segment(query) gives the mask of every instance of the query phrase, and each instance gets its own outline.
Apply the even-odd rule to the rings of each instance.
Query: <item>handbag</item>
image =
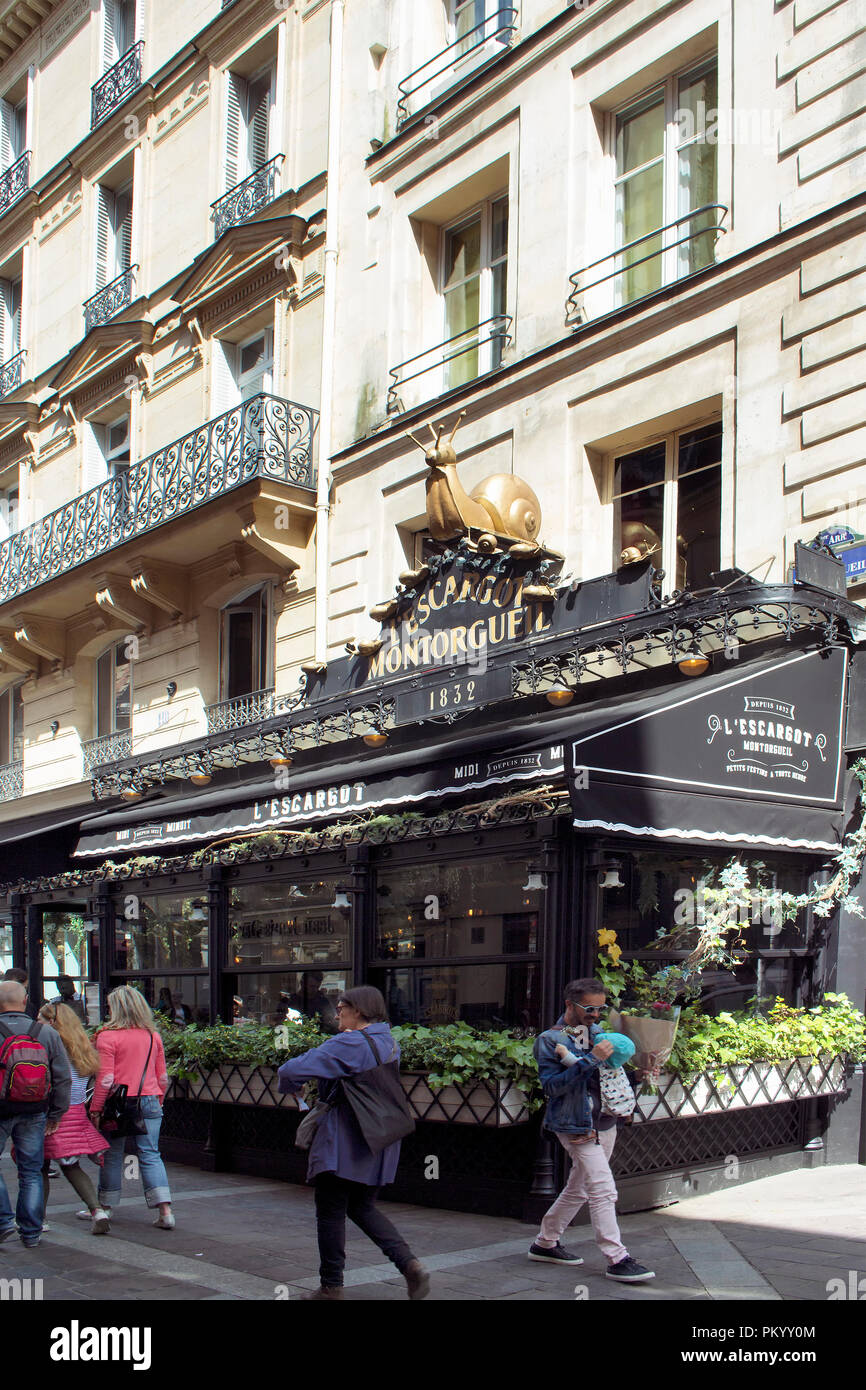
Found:
[[[362,1034],[375,1059],[375,1066],[340,1081],[342,1096],[351,1110],[366,1145],[374,1155],[415,1131],[415,1122],[399,1079],[399,1067],[395,1057],[397,1048],[387,1062],[382,1061],[366,1029],[361,1029]]]
[[[311,1146],[316,1135],[319,1125],[327,1112],[331,1109],[331,1105],[327,1102],[320,1100],[304,1115],[296,1131],[294,1141],[295,1147],[302,1150],[308,1150]]]
[[[153,1035],[151,1035],[150,1045],[138,1089],[139,1094],[129,1097],[127,1084],[120,1084],[113,1087],[105,1101],[99,1129],[110,1138],[125,1137],[146,1133],[146,1123],[141,1113],[141,1091],[153,1047]]]
[[[611,1068],[607,1066],[601,1066],[598,1070],[602,1114],[623,1118],[631,1116],[636,1108],[636,1098],[624,1067]]]

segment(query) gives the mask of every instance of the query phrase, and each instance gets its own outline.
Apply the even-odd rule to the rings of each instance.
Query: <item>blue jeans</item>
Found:
[[[146,1133],[133,1136],[137,1147],[140,1176],[148,1208],[172,1201],[164,1164],[159,1153],[158,1142],[162,1118],[162,1107],[158,1096],[141,1096],[141,1112],[146,1124]],[[115,1207],[120,1203],[126,1138],[121,1136],[111,1140],[109,1149],[105,1155],[99,1185],[99,1206]]]
[[[43,1199],[41,1171],[44,1159],[43,1153],[46,1121],[46,1112],[0,1118],[0,1155],[10,1137],[15,1148],[19,1185],[16,1212],[13,1216],[5,1181],[0,1173],[0,1230],[7,1230],[16,1220],[21,1237],[25,1240],[38,1238],[42,1231]]]

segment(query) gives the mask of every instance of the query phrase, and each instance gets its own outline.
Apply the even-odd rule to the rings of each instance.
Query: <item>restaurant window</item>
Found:
[[[221,700],[234,700],[267,689],[271,684],[272,654],[272,641],[271,592],[269,586],[264,586],[224,607],[221,613],[220,653],[221,671]]]
[[[75,992],[83,997],[85,983],[90,977],[90,951],[96,948],[92,933],[87,930],[87,921],[83,915],[66,911],[47,911],[43,914],[42,927],[42,963],[43,999],[50,1001],[56,1000],[60,992],[57,983],[58,976],[69,976],[75,985]]]
[[[112,646],[98,658],[96,665],[96,736],[101,737],[109,734],[130,731],[131,727],[132,703],[132,666],[127,654],[127,642],[121,642]]]
[[[471,215],[443,231],[441,289],[444,308],[445,329],[444,334],[445,389],[451,389],[501,365],[506,328],[505,317],[507,287],[508,197],[483,202]]]
[[[23,759],[24,731],[23,683],[20,682],[6,688],[0,695],[0,766]]]
[[[208,935],[208,916],[206,900],[194,891],[154,894],[129,894],[118,900],[115,922],[113,969],[121,972],[140,971],[207,970],[209,954]]]
[[[233,1019],[239,1026],[249,1021],[276,1025],[301,1014],[316,1019],[325,1031],[336,1031],[336,1001],[340,993],[351,986],[349,914],[334,905],[340,884],[334,875],[315,880],[286,883],[281,881],[251,882],[231,887],[229,907],[229,955],[226,963],[233,983]]]
[[[672,435],[628,454],[616,456],[613,463],[614,563],[618,568],[626,551],[629,559],[651,554],[654,567],[665,571],[670,589],[699,589],[711,585],[710,575],[721,569],[720,541],[721,521],[721,424],[714,424]]]
[[[804,915],[784,924],[772,911],[768,894],[777,891],[799,894],[807,890],[809,876],[801,858],[764,854],[753,859],[739,856],[749,870],[750,900],[739,912],[742,946],[749,958],[734,974],[719,969],[703,972],[704,1005],[709,1013],[745,1008],[757,996],[766,1004],[779,995],[789,1003],[798,1003],[809,968],[809,958],[791,953],[805,949],[809,924]],[[609,863],[617,866],[622,887],[598,888],[598,928],[616,931],[616,943],[626,955],[637,953],[644,963],[662,965],[674,958],[647,950],[660,932],[698,925],[705,919],[703,891],[714,886],[722,869],[730,862],[731,853],[677,854],[668,850],[624,850],[611,845]]]
[[[392,1023],[442,1024],[463,1021],[480,1028],[537,1027],[539,1023],[541,889],[527,889],[529,859],[517,856],[382,868],[377,874],[376,923],[371,982],[382,989]]]
[[[717,66],[715,60],[675,76],[614,116],[616,246],[623,247],[637,243],[617,258],[617,268],[625,271],[616,277],[619,304],[629,302],[713,263],[718,217],[715,209],[691,215],[717,201]]]

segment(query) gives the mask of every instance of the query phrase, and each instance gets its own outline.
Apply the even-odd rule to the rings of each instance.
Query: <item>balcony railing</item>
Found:
[[[85,318],[85,332],[89,333],[91,329],[106,323],[119,312],[128,306],[132,302],[135,274],[139,265],[133,265],[127,269],[83,303],[83,311]]]
[[[91,129],[93,129],[114,112],[141,84],[141,57],[144,44],[140,41],[128,50],[92,87],[91,120]]]
[[[276,695],[274,688],[267,688],[262,690],[211,705],[206,710],[208,734],[214,734],[254,725],[288,711],[292,706],[292,697]]]
[[[398,131],[411,114],[408,105],[409,100],[424,88],[428,88],[438,79],[451,72],[457,63],[468,57],[493,40],[505,47],[510,44],[516,29],[517,9],[501,7],[423,64],[398,83],[399,99],[397,105],[396,123]],[[432,99],[432,93],[428,93],[427,100]]]
[[[276,184],[278,171],[284,159],[284,154],[278,154],[230,190],[211,205],[211,217],[214,223],[214,234],[216,239],[230,227],[244,223],[277,197]]]
[[[0,802],[21,797],[23,793],[23,760],[19,760],[0,765]]]
[[[705,246],[699,239],[713,237],[709,252],[702,265],[693,265],[691,255],[688,265],[666,283],[673,283],[713,262],[715,258],[715,246],[719,236],[727,231],[723,221],[729,209],[721,204],[704,205],[665,225],[631,241],[584,267],[570,276],[571,292],[566,302],[567,321],[586,318],[586,311],[580,300],[588,290],[634,271],[636,267],[659,259],[690,243]],[[628,261],[588,281],[584,281],[583,276],[657,238],[661,244],[646,253]],[[621,303],[632,302],[662,287],[662,265],[659,265],[658,284],[632,293],[620,281]],[[691,227],[683,234],[668,240],[667,233],[675,232],[693,220],[709,214],[722,214],[709,226]]]
[[[113,477],[0,543],[0,604],[5,602],[205,504],[250,481],[262,478],[314,488],[313,439],[318,413],[304,406],[272,396],[256,395],[125,471],[121,483]]]
[[[24,378],[24,368],[26,357],[26,350],[22,350],[0,366],[0,400],[14,391],[21,385]]]
[[[27,151],[0,176],[0,217],[28,190],[31,152]]]
[[[398,392],[408,383],[433,372],[440,372],[439,381],[428,391],[431,396],[454,388],[500,366],[503,350],[511,341],[510,330],[513,318],[506,315],[496,315],[421,353],[388,370],[392,380],[388,390],[386,409],[387,414],[401,413],[406,408]],[[460,361],[473,352],[478,355],[475,361]]]
[[[96,767],[130,757],[132,753],[132,732],[128,730],[107,734],[85,742],[82,746],[85,777],[91,777]]]

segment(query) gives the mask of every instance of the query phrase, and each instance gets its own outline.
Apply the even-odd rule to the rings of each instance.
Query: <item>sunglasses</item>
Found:
[[[607,1006],[585,1006],[574,1001],[568,1001],[573,1003],[585,1013],[599,1015],[603,1013]]]

